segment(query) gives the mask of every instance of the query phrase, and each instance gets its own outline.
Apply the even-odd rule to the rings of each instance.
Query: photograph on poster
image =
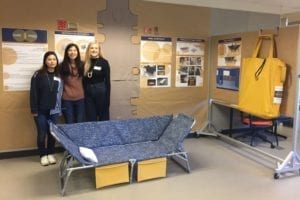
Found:
[[[165,71],[157,71],[157,75],[160,76],[164,76],[165,75]]]
[[[181,74],[180,77],[180,82],[182,83],[186,83],[187,85],[188,81],[188,75],[186,74]]]
[[[148,79],[147,82],[147,86],[156,86],[156,79]]]
[[[188,86],[195,86],[196,84],[196,80],[195,76],[189,76],[188,81]]]
[[[156,65],[154,65],[148,64],[150,65],[142,65],[141,69],[141,73],[143,77],[148,77],[152,78],[156,76],[156,70],[157,72]]]
[[[168,83],[168,78],[157,78],[157,84],[160,86],[166,86]]]
[[[218,60],[217,65],[216,80],[216,84],[217,88],[233,90],[238,90],[239,88],[239,78],[241,62],[241,38],[229,38],[231,39],[219,40],[218,43]]]
[[[199,39],[192,39],[178,38],[176,46],[176,87],[199,87],[203,86],[203,65],[205,45],[204,42],[206,41]]]
[[[177,68],[177,85],[188,86],[201,86],[201,83],[203,83],[203,66],[201,66],[202,62],[202,57],[188,56],[190,57],[185,56],[183,57],[179,57],[179,65]],[[195,84],[188,84],[188,82],[182,80],[185,80],[183,79],[182,79],[182,75],[185,75],[188,79],[190,75],[191,76],[194,76],[190,79],[195,80]]]
[[[142,64],[140,68],[141,80],[140,78],[141,85],[143,85],[145,87],[169,87],[170,81],[169,79],[170,75],[171,69],[170,65],[160,64]]]

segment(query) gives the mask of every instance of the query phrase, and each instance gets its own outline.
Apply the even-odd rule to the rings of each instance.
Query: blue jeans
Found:
[[[65,120],[67,124],[74,123],[84,122],[85,120],[85,104],[84,99],[80,99],[80,100],[73,101],[67,100],[62,100],[62,112],[64,116]]]
[[[35,116],[34,119],[36,125],[37,131],[37,144],[40,156],[41,157],[50,154],[54,154],[55,142],[55,140],[51,134],[50,135],[48,120],[50,120],[54,123],[56,124],[59,116],[59,114],[56,114],[50,115],[50,110],[41,110],[43,111],[38,111],[38,116]]]

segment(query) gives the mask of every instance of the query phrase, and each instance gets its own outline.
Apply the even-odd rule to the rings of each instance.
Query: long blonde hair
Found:
[[[91,63],[90,48],[91,46],[95,44],[98,45],[99,51],[99,58],[103,57],[101,50],[101,48],[100,43],[95,41],[96,42],[90,42],[87,47],[85,54],[85,58],[84,71],[85,76],[88,72],[90,68]]]

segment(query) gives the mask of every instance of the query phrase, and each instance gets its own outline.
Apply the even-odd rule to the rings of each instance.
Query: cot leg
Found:
[[[177,164],[181,167],[187,172],[189,173],[191,172],[190,167],[190,166],[187,153],[185,152],[178,152],[180,153],[175,153],[171,155],[171,159]],[[181,161],[180,163],[176,158],[177,158],[185,162],[185,165],[183,165]]]
[[[64,172],[66,171],[68,160],[72,159],[71,158],[71,156],[66,152],[65,152],[63,157],[60,163],[59,170],[59,177],[60,177],[64,176]]]
[[[136,159],[129,159],[130,165],[130,183],[132,183],[133,179],[134,168],[136,161]]]
[[[67,170],[66,176],[65,177],[61,177],[61,195],[64,196],[65,194],[66,189],[69,178],[72,172],[72,170]]]
[[[73,165],[74,158],[70,155],[67,153],[65,153],[65,154],[62,160],[61,160],[59,172],[60,181],[61,195],[64,196],[65,194],[65,192],[69,178],[73,170],[71,169],[70,169]]]
[[[186,167],[189,174],[191,172],[190,167],[190,166],[187,153],[184,152],[183,156],[186,163]]]

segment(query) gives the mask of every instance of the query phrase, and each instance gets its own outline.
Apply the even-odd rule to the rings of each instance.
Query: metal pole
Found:
[[[282,173],[291,172],[295,172],[295,171],[299,172],[300,168],[300,158],[297,151],[297,147],[299,130],[299,99],[300,91],[299,93],[300,78],[300,74],[296,77],[298,78],[296,86],[295,99],[294,113],[293,128],[293,145],[292,150],[281,164],[279,163],[278,162],[278,167],[275,169],[274,178],[278,179]]]

